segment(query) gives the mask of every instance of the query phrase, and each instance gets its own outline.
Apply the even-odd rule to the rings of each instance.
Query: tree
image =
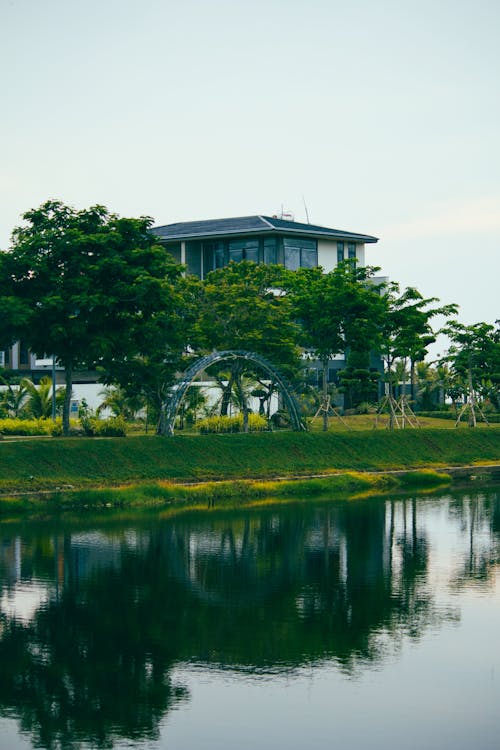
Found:
[[[190,356],[188,347],[196,344],[195,324],[199,311],[200,281],[194,277],[182,278],[182,266],[170,265],[156,291],[158,296],[154,307],[130,320],[127,335],[128,342],[126,352],[117,351],[103,358],[100,368],[101,380],[108,385],[117,384],[128,398],[140,397],[146,407],[146,430],[150,419],[155,420],[157,432],[161,432],[162,409],[177,373],[184,369]]]
[[[200,316],[197,328],[201,345],[207,349],[241,349],[261,354],[289,376],[296,371],[299,361],[299,350],[297,344],[298,328],[291,318],[290,300],[278,289],[282,283],[283,268],[276,266],[260,265],[247,261],[232,263],[225,267],[209,273],[202,289]],[[246,394],[242,384],[243,368],[241,362],[235,361],[231,368],[223,399],[223,405],[228,403],[233,388],[242,407],[245,429],[248,422],[248,410]]]
[[[469,410],[469,426],[474,427],[476,423],[475,405],[477,397],[489,398],[497,409],[499,405],[500,367],[500,325],[498,321],[493,325],[482,322],[467,326],[452,320],[443,331],[450,337],[451,346],[442,361],[449,364],[454,375],[467,384],[467,394]]]
[[[66,390],[63,411],[63,433],[68,434],[73,371],[81,366],[93,368],[107,359],[131,356],[130,326],[139,319],[148,319],[163,303],[162,285],[166,276],[177,273],[177,267],[165,249],[157,245],[154,236],[147,231],[153,221],[148,218],[120,218],[99,205],[79,211],[58,201],[51,200],[23,215],[24,224],[13,231],[11,248],[2,258],[0,283],[5,297],[14,299],[21,313],[15,330],[37,355],[46,353],[55,356],[64,369]]]
[[[436,340],[437,333],[432,329],[431,320],[437,316],[448,316],[457,312],[457,305],[451,304],[435,307],[431,306],[440,300],[435,297],[425,299],[417,289],[409,287],[400,295],[398,283],[391,283],[384,296],[386,307],[386,313],[382,330],[382,339],[381,352],[386,362],[386,376],[389,387],[389,395],[393,397],[393,370],[395,362],[399,358],[403,360],[403,373],[406,369],[406,361],[410,361],[411,398],[414,398],[415,372],[416,363],[424,360],[429,346]],[[403,389],[407,381],[403,380]]]
[[[28,394],[25,384],[21,381],[19,384],[11,382],[5,378],[0,377],[0,384],[2,388],[0,392],[0,418],[17,418],[21,416]]]
[[[376,347],[385,310],[384,299],[370,281],[376,269],[369,267],[359,268],[350,262],[344,262],[328,273],[324,273],[322,268],[302,269],[287,274],[286,287],[295,316],[300,324],[302,332],[302,344],[321,362],[323,369],[322,391],[323,395],[323,429],[328,430],[327,406],[328,400],[328,363],[335,355],[349,351],[366,352]]]
[[[110,386],[101,391],[100,395],[102,399],[95,413],[99,418],[103,412],[109,411],[115,417],[121,417],[125,420],[132,421],[137,418],[137,413],[141,411],[144,407],[144,402],[139,394],[133,394],[129,395],[119,386]],[[93,410],[89,408],[86,402],[82,402],[80,410],[80,415],[93,417]]]
[[[51,377],[43,376],[37,385],[27,378],[23,378],[20,382],[20,387],[24,387],[27,396],[25,404],[23,406],[23,413],[27,415],[31,418],[40,419],[44,419],[49,418],[52,414],[52,397],[53,383]],[[56,390],[56,404],[61,402],[61,393],[64,389],[60,388]]]
[[[21,333],[25,330],[29,320],[29,308],[25,302],[13,296],[2,296],[0,292],[0,351],[9,347],[17,340],[21,337]],[[4,284],[6,278],[5,269],[5,254],[0,251],[0,283]]]
[[[353,352],[348,355],[346,368],[339,371],[339,382],[340,380],[339,392],[344,393],[344,401],[345,407],[351,409],[356,407],[363,403],[367,404],[378,401],[378,385],[380,378],[380,373],[375,369],[369,367],[369,352]]]

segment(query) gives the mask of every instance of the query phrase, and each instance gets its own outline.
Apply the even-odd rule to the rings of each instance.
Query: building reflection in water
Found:
[[[459,589],[472,581],[487,585],[500,560],[500,508],[497,494],[493,492],[432,500],[402,499],[293,505],[276,509],[210,513],[126,525],[112,524],[81,532],[68,528],[28,525],[18,530],[10,526],[0,532],[0,705],[2,713],[17,718],[21,729],[40,747],[73,747],[83,740],[97,747],[110,747],[115,738],[154,739],[167,712],[189,699],[187,689],[170,678],[175,666],[188,663],[252,674],[292,672],[307,664],[330,662],[349,675],[396,654],[404,638],[420,639],[428,627],[459,618],[459,610],[438,603],[434,562],[439,556],[439,546],[430,542],[432,514],[457,528],[461,551],[445,585]]]

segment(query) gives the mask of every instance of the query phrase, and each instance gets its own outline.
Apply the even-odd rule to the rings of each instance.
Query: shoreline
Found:
[[[423,429],[418,431],[329,433],[258,433],[227,435],[87,439],[59,438],[0,443],[0,522],[11,516],[45,517],[70,511],[76,513],[109,508],[140,509],[196,505],[208,507],[215,502],[237,504],[272,498],[369,494],[463,484],[478,485],[500,480],[500,430],[458,431]]]
[[[355,500],[398,493],[418,492],[427,494],[443,489],[464,486],[487,487],[500,481],[500,463],[490,464],[475,464],[464,466],[403,469],[380,471],[343,471],[319,475],[286,476],[270,478],[221,479],[186,483],[160,480],[91,488],[62,487],[52,490],[13,492],[0,498],[0,524],[18,521],[78,520],[89,520],[89,513],[109,520],[125,513],[158,512],[162,517],[190,511],[236,509],[289,502],[305,502],[316,499]]]
[[[474,481],[483,478],[493,478],[493,481],[500,481],[500,463],[486,464],[482,463],[452,466],[431,465],[392,469],[369,470],[353,469],[334,470],[320,473],[267,475],[248,477],[249,476],[213,477],[204,479],[185,481],[172,479],[166,480],[160,478],[156,480],[159,485],[166,484],[179,487],[194,488],[208,484],[213,485],[223,485],[229,483],[239,483],[244,482],[248,484],[266,482],[282,483],[319,480],[342,476],[347,476],[355,474],[370,477],[398,476],[403,477],[408,475],[423,474],[431,472],[441,475],[448,475],[452,480],[461,479],[468,481]],[[145,484],[145,480],[139,479],[124,482],[90,485],[85,483],[80,485],[64,484],[58,485],[44,489],[0,489],[0,503],[2,498],[51,495],[64,492],[81,492],[86,490],[93,491],[118,489],[128,487],[137,487]]]

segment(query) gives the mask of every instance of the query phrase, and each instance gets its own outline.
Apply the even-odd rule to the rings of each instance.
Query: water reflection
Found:
[[[460,608],[441,602],[436,580],[458,592],[472,583],[487,586],[500,561],[500,500],[496,491],[438,499],[399,499],[305,505],[245,512],[218,512],[169,520],[109,526],[85,531],[29,526],[19,529],[0,529],[0,712],[16,718],[35,746],[71,748],[84,741],[94,747],[112,747],[116,738],[154,739],[167,712],[190,699],[186,688],[171,678],[175,666],[187,663],[259,674],[295,670],[307,664],[331,662],[350,675],[395,654],[404,638],[420,639],[428,628],[459,619]],[[446,533],[438,543],[434,529],[445,521]],[[438,568],[447,549],[446,563]]]

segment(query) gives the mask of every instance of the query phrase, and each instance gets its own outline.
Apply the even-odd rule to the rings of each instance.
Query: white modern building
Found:
[[[365,266],[365,245],[379,241],[374,236],[296,222],[272,216],[253,216],[177,223],[154,227],[152,231],[163,245],[169,249],[176,261],[186,265],[189,272],[203,279],[212,270],[225,266],[231,261],[247,260],[267,264],[277,263],[291,270],[320,266],[328,273],[342,260],[355,258],[359,266]]]

